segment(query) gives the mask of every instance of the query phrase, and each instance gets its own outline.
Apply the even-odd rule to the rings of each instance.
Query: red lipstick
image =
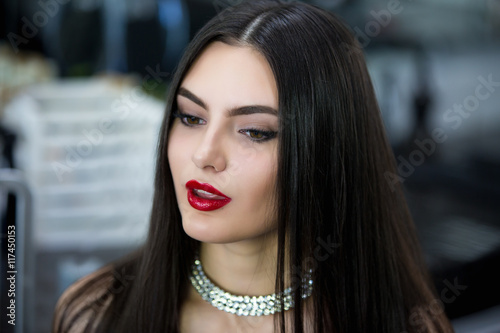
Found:
[[[220,208],[228,204],[232,199],[228,197],[209,184],[205,183],[200,183],[195,180],[191,180],[186,183],[187,194],[187,198],[190,205],[194,208],[201,211],[212,211]]]

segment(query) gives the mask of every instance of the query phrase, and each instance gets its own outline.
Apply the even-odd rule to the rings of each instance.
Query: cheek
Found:
[[[183,137],[181,129],[178,124],[174,124],[171,129],[169,135],[167,148],[168,150],[168,161],[172,171],[182,165],[185,161],[187,154],[187,149],[189,145],[187,138]]]
[[[246,164],[245,169],[247,176],[243,177],[244,181],[243,187],[248,190],[249,198],[253,198],[253,200],[249,200],[249,204],[251,201],[252,208],[258,211],[265,211],[274,205],[275,201],[276,164],[274,156],[260,159],[260,161],[257,157],[255,162]]]
[[[186,164],[186,146],[185,141],[181,138],[179,134],[173,126],[170,134],[167,146],[168,152],[167,156],[174,183],[177,189],[178,184],[177,183],[182,172],[183,168]]]

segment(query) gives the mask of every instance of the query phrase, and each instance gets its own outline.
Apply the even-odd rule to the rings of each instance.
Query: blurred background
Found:
[[[0,149],[1,285],[1,308],[9,306],[7,272],[16,269],[16,326],[8,325],[3,314],[1,332],[49,332],[54,305],[64,289],[77,279],[138,247],[145,239],[150,210],[156,142],[171,74],[186,45],[201,26],[224,8],[237,4],[241,0],[1,0],[0,5]],[[398,174],[385,174],[389,184],[403,184],[440,300],[424,311],[438,313],[443,305],[457,332],[500,332],[500,0],[430,0],[309,0],[314,4],[336,13],[344,19],[363,47],[398,167]],[[15,262],[8,256],[12,225],[15,229],[16,244]]]

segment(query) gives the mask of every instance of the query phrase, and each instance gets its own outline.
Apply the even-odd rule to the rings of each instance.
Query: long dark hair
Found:
[[[188,69],[209,43],[219,41],[236,46],[249,46],[263,54],[272,68],[278,88],[280,121],[277,183],[278,249],[276,292],[283,290],[285,272],[291,272],[293,280],[300,281],[302,272],[312,269],[314,288],[307,313],[313,314],[314,332],[391,332],[452,331],[443,312],[431,313],[427,310],[436,301],[419,248],[411,218],[401,189],[392,187],[383,176],[387,172],[395,173],[394,159],[386,139],[377,103],[360,47],[346,26],[332,14],[305,3],[281,3],[274,1],[250,1],[223,11],[202,28],[188,47],[172,80],[159,142],[155,189],[148,240],[133,259],[116,266],[115,270],[128,272],[135,279],[122,292],[114,294],[99,324],[102,331],[159,332],[178,332],[180,323],[180,309],[189,287],[190,266],[199,244],[184,233],[167,156],[167,144],[177,90]],[[304,308],[305,302],[296,291],[292,326],[287,326],[283,312],[277,317],[276,326],[283,332],[303,332],[305,328]],[[288,256],[289,267],[284,266]]]

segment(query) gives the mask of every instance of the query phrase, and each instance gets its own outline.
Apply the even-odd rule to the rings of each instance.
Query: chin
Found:
[[[217,225],[197,220],[190,219],[186,221],[183,220],[183,229],[188,236],[196,240],[204,243],[219,244],[227,244],[248,241],[257,239],[263,234],[261,233],[248,235],[242,234],[240,228],[235,228],[235,230],[230,230],[227,226]]]
[[[194,218],[192,217],[187,219],[183,219],[182,225],[185,232],[188,236],[192,238],[201,242],[208,243],[230,243],[234,241],[232,237],[228,237],[227,232],[227,228],[222,233],[219,226],[214,225],[217,221],[207,221],[209,220],[203,217]]]

